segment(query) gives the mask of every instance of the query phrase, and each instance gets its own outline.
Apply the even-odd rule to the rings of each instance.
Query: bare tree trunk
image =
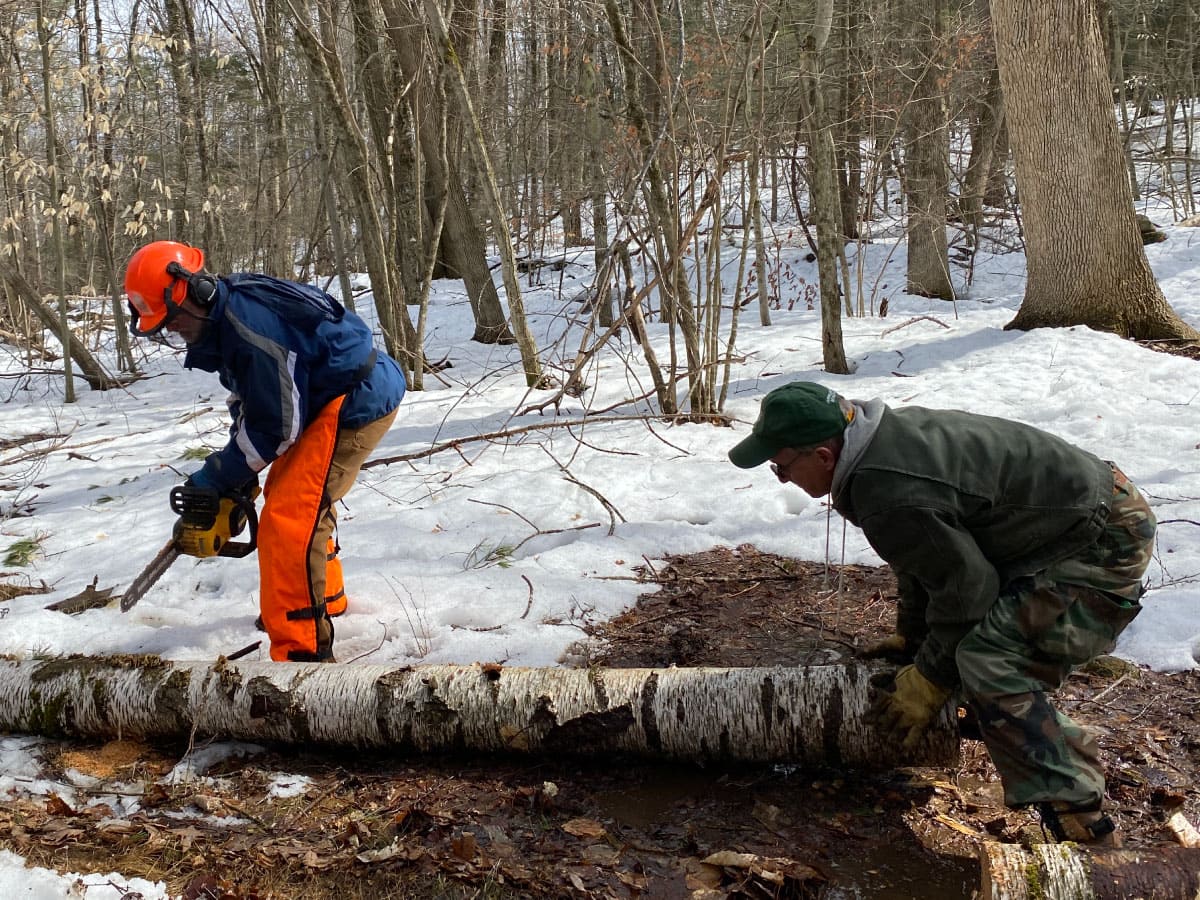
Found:
[[[461,174],[454,161],[446,151],[441,133],[444,102],[425,85],[425,96],[434,97],[433,102],[426,102],[423,115],[414,122],[426,174],[425,182],[433,187],[427,194],[436,194],[440,199],[444,187],[446,194],[440,261],[454,277],[463,279],[475,320],[475,330],[471,340],[487,344],[513,344],[515,339],[508,325],[486,258],[486,242],[471,210]],[[427,81],[423,51],[424,26],[411,7],[418,0],[382,0],[388,33],[407,81],[419,86]],[[436,210],[429,210],[428,218],[432,218]]]
[[[55,259],[56,286],[59,304],[58,336],[64,349],[65,402],[72,403],[76,401],[70,346],[72,338],[69,320],[66,293],[66,256],[63,232],[64,213],[58,175],[63,168],[59,157],[56,120],[57,114],[52,98],[52,85],[54,78],[51,67],[51,52],[50,15],[45,0],[41,0],[38,8],[37,31],[41,53],[43,92],[43,114],[46,132],[47,177]]]
[[[610,251],[609,242],[607,183],[607,168],[604,150],[605,138],[601,105],[605,90],[597,56],[597,44],[594,25],[589,25],[584,47],[585,58],[580,71],[580,93],[585,106],[585,124],[587,139],[586,167],[591,201],[594,259],[594,268],[597,275],[597,292],[595,300],[598,305],[599,324],[606,328],[614,324],[613,303],[606,283],[601,283],[598,275],[606,270]]]
[[[207,139],[204,132],[203,97],[198,50],[196,45],[194,13],[191,4],[185,0],[164,0],[169,40],[168,49],[179,111],[180,140],[176,160],[179,191],[176,197],[176,233],[186,233],[189,210],[189,183],[197,186],[199,196],[191,203],[201,215],[201,243],[211,259],[220,255],[216,241],[219,231],[215,219],[215,205],[207,202],[205,194],[210,188],[210,166]],[[191,160],[188,153],[194,150],[199,179],[190,179]]]
[[[992,171],[1004,116],[1003,99],[998,70],[994,69],[989,73],[987,87],[976,107],[975,121],[971,131],[971,151],[964,179],[965,183],[960,206],[963,218],[971,232],[974,250],[978,243],[978,233],[983,224],[983,209],[988,180]]]
[[[941,27],[942,3],[935,2],[927,15],[920,16],[921,33],[911,37],[913,59],[910,63],[915,84],[914,93],[903,111],[905,142],[905,171],[904,188],[908,201],[907,232],[907,291],[911,294],[947,300],[954,300],[954,290],[950,278],[946,229],[946,207],[949,188],[948,138],[939,43]]]
[[[343,302],[350,311],[355,311],[355,303],[349,273],[350,257],[347,251],[338,202],[338,193],[335,174],[336,142],[327,138],[328,130],[319,104],[313,104],[314,128],[321,159],[323,204],[328,224],[334,260],[334,270],[338,280]]]
[[[11,257],[0,254],[0,278],[17,297],[25,308],[33,313],[46,328],[61,335],[61,324],[50,309],[45,306],[37,292],[15,266],[15,260]],[[102,390],[119,386],[120,382],[107,373],[99,362],[76,336],[68,330],[64,351],[80,369],[80,373],[93,390]]]
[[[855,0],[843,13],[845,26],[839,29],[843,44],[840,51],[844,82],[840,94],[836,120],[841,123],[837,147],[839,192],[841,208],[841,225],[844,238],[852,240],[859,238],[860,204],[862,193],[862,153],[864,122],[864,79],[862,71],[862,11]]]
[[[266,144],[268,219],[266,227],[263,267],[266,273],[281,278],[295,278],[295,267],[288,239],[288,216],[286,206],[288,159],[288,149],[282,95],[284,48],[282,29],[283,15],[279,0],[263,0],[261,9],[257,0],[247,4],[254,17],[260,52],[260,73],[259,88],[263,103],[266,126]]]
[[[980,849],[984,900],[1126,900],[1137,897],[1165,900],[1192,900],[1200,895],[1200,849],[1167,847],[1132,850],[1088,850],[1069,844],[1041,844],[1028,850],[1017,844],[1004,844],[988,841]]]
[[[394,279],[395,320],[402,333],[400,341],[407,350],[402,363],[410,384],[412,373],[422,364],[423,356],[407,307],[416,304],[421,289],[420,266],[423,256],[419,242],[421,223],[417,203],[418,169],[407,100],[400,85],[403,77],[392,46],[387,43],[380,0],[350,0],[360,91],[372,137],[379,178],[388,215],[385,237],[390,234],[389,261]]]
[[[396,302],[398,286],[395,268],[389,257],[376,194],[370,178],[371,172],[365,139],[357,125],[346,88],[340,60],[334,46],[326,46],[313,31],[307,19],[307,11],[297,7],[293,0],[288,0],[298,42],[307,58],[319,98],[332,115],[332,126],[346,154],[352,194],[358,216],[365,259],[387,352],[398,359],[407,367],[412,364],[409,354],[420,351],[405,344],[406,330],[397,326],[397,316],[407,316],[406,308]],[[328,9],[322,9],[323,23],[328,23]]]
[[[992,0],[992,16],[1006,114],[1026,232],[1028,278],[1022,306],[1008,328],[1064,327],[1080,325],[1139,339],[1198,338],[1198,331],[1181,321],[1163,297],[1143,250],[1114,114],[1103,43],[1094,0]]]
[[[604,756],[615,752],[674,759],[768,761],[884,767],[900,765],[953,765],[958,759],[958,736],[948,706],[920,745],[910,755],[863,723],[874,667],[857,664],[795,668],[544,669],[446,665],[414,667],[288,663],[171,662],[153,656],[0,661],[0,731],[79,736],[187,739],[191,736],[391,748],[396,750],[564,753]]]
[[[659,147],[652,132],[650,111],[644,103],[641,88],[645,74],[644,63],[637,55],[627,33],[623,17],[616,0],[604,0],[605,11],[621,61],[624,75],[626,115],[636,134],[645,169],[646,197],[657,239],[666,244],[659,263],[661,274],[659,289],[662,295],[663,315],[682,330],[687,366],[690,411],[697,414],[716,412],[712,405],[715,399],[706,393],[698,330],[691,291],[683,261],[687,251],[688,238],[682,233],[678,203],[669,191],[658,157]],[[667,415],[677,411],[673,376],[665,383],[667,391],[658,393],[660,410]],[[656,92],[649,92],[652,110]]]
[[[114,224],[115,220],[111,197],[113,161],[112,135],[106,130],[101,137],[99,120],[110,122],[110,106],[105,83],[105,58],[101,50],[104,43],[104,32],[98,3],[95,4],[95,24],[97,39],[97,50],[93,69],[89,41],[87,6],[85,0],[76,0],[80,66],[82,71],[92,68],[93,74],[81,82],[81,94],[87,127],[87,141],[89,164],[92,174],[93,196],[92,205],[96,219],[101,255],[108,284],[114,327],[118,370],[123,372],[136,373],[122,295],[123,291],[115,254]]]
[[[435,0],[426,0],[425,5],[434,41],[440,49],[443,65],[447,67],[450,83],[457,94],[461,112],[467,131],[467,141],[483,180],[501,262],[502,277],[510,312],[510,323],[521,355],[527,387],[543,387],[543,378],[535,340],[529,329],[516,271],[516,262],[505,209],[481,129],[472,104],[466,78],[440,9]]]
[[[838,247],[843,239],[841,225],[841,204],[838,187],[834,124],[829,120],[824,93],[824,69],[822,56],[832,23],[832,4],[824,1],[818,5],[818,16],[806,41],[812,48],[802,51],[800,87],[801,111],[809,158],[810,213],[816,225],[818,274],[821,307],[823,360],[826,371],[836,374],[847,374],[850,370],[845,354],[841,325],[841,301],[838,277]]]

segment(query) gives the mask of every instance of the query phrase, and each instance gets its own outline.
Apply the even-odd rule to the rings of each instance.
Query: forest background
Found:
[[[821,378],[846,393],[1012,414],[1119,458],[1171,519],[1153,574],[1161,601],[1128,653],[1167,672],[1196,665],[1189,519],[1196,469],[1185,452],[1190,364],[1122,341],[1188,353],[1197,335],[1168,305],[1154,273],[1195,323],[1189,225],[1195,225],[1196,3],[921,3],[437,2],[6,3],[0,11],[0,287],[6,405],[20,413],[2,436],[7,468],[1,510],[7,583],[70,594],[100,570],[111,587],[130,578],[170,529],[164,488],[221,438],[220,399],[165,348],[129,342],[120,285],[125,258],[140,243],[168,237],[204,246],[214,271],[257,270],[319,283],[355,303],[406,369],[413,390],[378,467],[364,472],[356,503],[376,527],[351,548],[362,612],[338,628],[349,658],[503,660],[553,664],[569,640],[546,637],[618,613],[639,588],[615,580],[661,541],[692,551],[735,539],[814,560],[830,553],[825,512],[800,496],[763,501],[776,485],[739,480],[726,503],[672,485],[689,476],[716,485],[725,447],[746,429],[762,391],[793,375]],[[43,612],[44,596],[17,596],[3,634],[7,652],[110,650],[112,641],[178,657],[232,651],[252,636],[253,563],[172,571],[132,618],[104,609],[75,618]],[[436,504],[463,487],[492,512],[458,531]],[[567,544],[602,546],[595,510],[614,539],[586,570]],[[416,597],[387,576],[410,564],[428,576]],[[494,591],[489,604],[456,602],[465,577]],[[665,465],[631,474],[623,450],[649,460],[661,444]],[[104,450],[76,447],[84,427],[103,429]],[[593,422],[609,429],[601,451],[579,429]],[[194,604],[196,593],[226,604],[216,618]],[[1064,374],[1065,364],[1089,375],[1095,396]],[[851,535],[848,562],[869,561],[869,550]],[[1014,378],[1043,399],[1018,407]],[[527,444],[528,435],[558,429],[561,443]],[[75,462],[38,469],[54,453]],[[374,616],[391,616],[381,644]]]
[[[854,262],[864,245],[898,222],[904,228],[908,293],[951,301],[971,290],[978,250],[988,240],[1027,252],[1029,285],[1015,327],[1078,324],[1146,340],[1195,337],[1168,308],[1145,261],[1135,217],[1137,153],[1146,153],[1179,219],[1196,213],[1192,187],[1196,12],[1192,2],[828,2],[459,3],[451,6],[404,0],[86,3],[21,2],[0,9],[0,154],[3,158],[0,278],[5,298],[5,337],[37,357],[46,327],[68,348],[66,400],[73,400],[75,369],[93,388],[112,385],[137,372],[120,293],[124,259],[148,239],[172,238],[202,246],[214,271],[257,270],[284,277],[339,279],[350,297],[349,272],[366,272],[386,347],[403,362],[415,391],[426,383],[425,318],[433,278],[462,278],[475,319],[475,341],[518,344],[529,385],[577,392],[581,365],[618,329],[658,315],[672,328],[669,359],[646,359],[659,411],[699,418],[721,414],[739,311],[750,309],[764,325],[786,292],[778,254],[781,227],[799,226],[818,263],[825,369],[847,372],[839,317],[879,315],[884,298]],[[575,357],[550,374],[525,318],[519,274],[576,245],[593,247],[597,273],[588,301],[595,321]],[[97,360],[76,327],[112,322],[119,338],[115,361]],[[1134,141],[1155,100],[1174,127],[1150,150]],[[719,264],[720,235],[741,245],[735,280]]]

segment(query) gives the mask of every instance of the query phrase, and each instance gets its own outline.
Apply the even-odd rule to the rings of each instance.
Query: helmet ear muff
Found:
[[[189,296],[197,303],[207,309],[215,302],[217,291],[216,279],[212,275],[205,273],[195,273],[188,278]]]
[[[190,272],[177,262],[171,262],[167,267],[167,273],[176,278],[186,280],[188,287],[188,297],[194,302],[206,309],[210,307],[215,300],[217,292],[217,282],[215,277],[205,272]]]

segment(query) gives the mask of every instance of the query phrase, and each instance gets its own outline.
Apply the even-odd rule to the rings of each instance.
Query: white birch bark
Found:
[[[1090,850],[1075,844],[1043,844],[1027,849],[1019,845],[988,842],[980,848],[983,900],[1125,900],[1136,897],[1152,897],[1158,900],[1194,900],[1200,896],[1200,850],[1173,847],[1147,848],[1136,850]]]
[[[392,748],[407,751],[460,751],[598,754],[616,752],[660,758],[847,765],[875,768],[903,765],[954,765],[959,740],[949,709],[945,709],[921,746],[909,755],[862,721],[869,704],[869,678],[877,667],[857,664],[798,668],[540,669],[491,666],[343,666],[313,663],[173,662],[153,657],[74,658],[0,661],[0,731],[91,737],[184,738],[189,736]]]

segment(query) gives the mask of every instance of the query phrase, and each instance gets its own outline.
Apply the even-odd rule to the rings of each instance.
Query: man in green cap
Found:
[[[795,381],[767,393],[752,432],[728,453],[735,466],[748,469],[769,461],[780,483],[797,485],[814,497],[830,496],[833,508],[862,530],[870,545],[894,569],[899,591],[896,632],[863,654],[906,662],[870,710],[871,722],[911,748],[956,690],[971,710],[1003,784],[1007,806],[1036,808],[1055,839],[1118,846],[1114,821],[1101,810],[1105,783],[1095,738],[1052,707],[1046,695],[1060,686],[1071,670],[1114,648],[1118,636],[1138,613],[1157,522],[1142,494],[1116,466],[1043,431],[1015,422],[953,410],[891,409],[880,400],[850,402],[825,386]]]

